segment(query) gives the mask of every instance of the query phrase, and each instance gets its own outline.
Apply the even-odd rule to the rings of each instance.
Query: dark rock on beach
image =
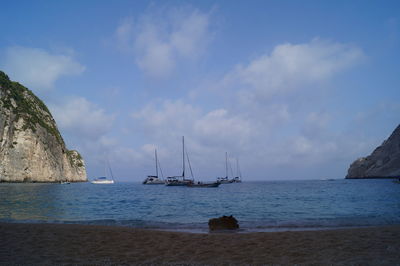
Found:
[[[389,138],[383,142],[383,144],[378,147],[373,151],[371,155],[358,159],[350,165],[346,179],[365,178],[400,178],[400,124],[393,132]]]
[[[224,216],[217,218],[213,218],[209,220],[208,224],[211,231],[218,230],[232,230],[239,229],[239,225],[237,220],[231,215],[232,216]]]

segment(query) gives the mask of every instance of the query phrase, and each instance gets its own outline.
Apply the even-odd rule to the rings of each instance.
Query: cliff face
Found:
[[[381,178],[400,177],[400,124],[394,131],[388,139],[384,141],[382,145],[378,147],[373,151],[371,155],[357,160],[351,164],[347,174],[346,178]]]
[[[68,150],[57,128],[55,121],[44,103],[29,90],[18,83],[10,81],[7,75],[0,71],[0,182],[54,182],[65,181],[76,182],[87,181],[85,166],[83,160],[77,151]]]

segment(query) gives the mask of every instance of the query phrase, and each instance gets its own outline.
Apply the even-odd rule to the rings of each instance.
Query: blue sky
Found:
[[[211,180],[224,174],[224,152],[228,151],[232,165],[239,158],[244,178],[250,180],[339,178],[345,177],[349,164],[356,158],[367,155],[388,136],[400,122],[400,5],[398,1],[31,1],[1,1],[2,14],[0,21],[3,26],[0,38],[0,69],[32,90],[46,102],[53,114],[69,148],[78,149],[85,158],[89,179],[103,174],[104,161],[107,156],[118,181],[139,181],[154,171],[153,151],[157,148],[164,175],[180,174],[180,138],[184,134],[195,176],[200,179]]]

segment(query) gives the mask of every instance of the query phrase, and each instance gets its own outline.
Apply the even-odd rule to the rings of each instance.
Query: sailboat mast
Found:
[[[108,175],[107,166],[108,168],[108,161],[106,157],[105,156],[104,170],[104,176],[107,177]]]
[[[106,159],[107,163],[107,165],[109,169],[111,175],[111,179],[114,180],[114,178],[112,170],[109,162],[108,159]]]
[[[227,151],[225,155],[227,156],[225,156],[226,158],[226,164],[225,162],[226,166],[226,176],[228,179],[228,161],[227,157],[228,159],[227,153]]]
[[[239,161],[237,157],[236,160],[236,173],[237,177],[241,176],[239,174]]]
[[[155,148],[155,154],[156,168],[156,175],[158,178],[158,160],[157,155],[157,151]]]
[[[185,177],[185,151],[184,140],[184,136],[182,136],[182,147],[183,163],[183,171],[182,176],[184,180]]]

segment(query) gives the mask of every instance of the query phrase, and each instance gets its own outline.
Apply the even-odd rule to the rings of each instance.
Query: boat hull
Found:
[[[172,177],[167,177],[166,182],[165,180],[165,185],[168,186],[187,186],[189,184],[193,184],[193,180],[189,179],[187,179],[183,176],[170,176]]]
[[[90,183],[94,184],[114,184],[114,180],[95,180]]]
[[[188,186],[188,184],[184,183],[166,183],[166,186]]]
[[[165,182],[144,182],[141,184],[148,185],[165,185]]]
[[[148,176],[142,183],[142,184],[147,185],[164,185],[165,183],[166,182],[160,179],[156,176]]]
[[[193,182],[187,181],[179,181],[177,182],[166,182],[166,186],[187,186],[193,184]]]
[[[218,182],[214,182],[216,183],[199,183],[201,184],[197,183],[197,184],[195,183],[187,185],[188,187],[199,188],[212,188],[217,187],[221,184]]]
[[[218,182],[221,184],[230,184],[234,182],[231,180],[219,180]]]

